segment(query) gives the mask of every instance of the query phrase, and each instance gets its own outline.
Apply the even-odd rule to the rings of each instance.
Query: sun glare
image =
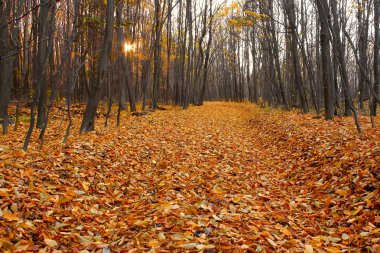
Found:
[[[134,44],[131,44],[127,42],[125,43],[124,44],[124,52],[127,53],[135,50],[135,48],[136,48]]]

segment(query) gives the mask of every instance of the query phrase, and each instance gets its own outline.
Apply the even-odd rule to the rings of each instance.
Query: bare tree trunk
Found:
[[[171,60],[172,40],[172,1],[174,0],[168,0],[168,11],[167,30],[167,60],[166,79],[166,102],[170,101],[169,100],[171,88]]]
[[[82,67],[79,67],[79,69],[73,73],[73,66],[77,61],[79,57],[78,56],[74,56],[74,63],[73,65],[73,60],[69,54],[68,69],[71,72],[66,74],[67,81],[66,86],[67,112],[69,123],[66,129],[64,137],[62,143],[66,143],[73,123],[71,111],[71,105],[72,91],[75,86],[75,84],[77,81],[78,74]],[[77,28],[80,24],[79,14],[80,10],[80,1],[82,0],[74,0],[74,21],[72,27],[72,38],[74,41],[77,37]],[[75,51],[75,47],[73,47],[73,41],[69,41],[72,43],[70,44],[69,45],[70,49],[74,49]]]
[[[117,51],[116,56],[117,54],[117,60],[116,58],[117,65],[116,67],[118,68],[117,75],[118,75],[117,80],[119,84],[119,109],[117,110],[126,110],[125,99],[125,85],[126,87],[125,80],[125,73],[123,70],[124,59],[122,58],[124,57],[123,52],[123,39],[124,41],[122,22],[122,12],[124,5],[124,0],[122,0],[117,4],[116,10],[116,14],[117,36]]]
[[[205,59],[203,67],[203,74],[201,88],[200,92],[199,105],[203,105],[206,90],[208,73],[209,67],[210,56],[211,48],[213,37],[213,33],[212,29],[214,16],[213,17],[212,10],[212,0],[209,0],[209,12],[210,18],[208,28],[208,39],[207,46],[205,54]]]
[[[282,78],[279,56],[279,49],[278,42],[276,34],[276,28],[275,24],[274,19],[271,19],[270,22],[271,34],[273,46],[273,50],[275,65],[276,70],[277,74],[277,78],[281,95],[282,102],[286,110],[287,109],[289,108],[288,102],[286,98],[286,95],[284,85]],[[269,12],[272,17],[274,13],[273,10],[273,1],[268,1],[269,7]]]
[[[152,105],[153,109],[157,109],[158,108],[158,104],[160,85],[161,62],[161,5],[159,0],[155,0],[155,30],[154,51],[154,59],[153,88]]]
[[[103,84],[105,75],[109,65],[110,52],[111,52],[113,36],[114,10],[114,0],[107,0],[106,21],[105,34],[101,53],[99,65],[97,73],[97,77],[95,81],[91,85],[90,93],[82,123],[80,129],[80,133],[84,133],[86,132],[93,131],[95,126],[95,120],[96,112],[98,105],[100,101]]]
[[[352,101],[350,101],[349,91],[348,86],[349,88],[349,79],[348,77],[346,64],[345,57],[344,46],[342,42],[340,34],[341,32],[339,25],[339,22],[337,8],[337,1],[335,0],[330,0],[331,10],[334,19],[332,32],[333,36],[333,44],[335,49],[334,51],[336,54],[338,60],[341,77],[343,83],[346,84],[343,86],[348,88],[344,90],[345,112],[344,114],[347,116],[351,115],[351,111],[350,111]]]
[[[186,3],[186,16],[188,29],[189,37],[189,41],[187,49],[187,61],[185,81],[184,98],[183,105],[183,109],[187,109],[189,105],[189,96],[190,88],[192,85],[192,79],[193,63],[192,59],[193,55],[193,28],[192,7],[192,2],[191,0],[187,0]]]
[[[358,30],[358,38],[359,36],[358,45],[358,49],[360,64],[365,72],[363,74],[361,70],[358,70],[358,75],[359,93],[360,91],[359,98],[359,108],[364,110],[364,100],[368,98],[368,93],[366,88],[365,90],[365,74],[367,74],[368,62],[367,56],[368,46],[368,41],[367,43],[368,37],[368,13],[366,17],[366,12],[370,13],[366,6],[368,1],[363,1],[357,0],[357,4],[360,8],[357,8]]]
[[[330,44],[329,37],[330,39],[329,26],[329,8],[327,0],[315,0],[317,6],[319,17],[320,24],[321,28],[320,33],[321,58],[322,62],[322,74],[324,95],[325,113],[325,119],[329,120],[333,119],[334,115],[333,96],[333,79],[331,74],[332,68],[331,58],[330,53]]]
[[[130,111],[132,112],[136,112],[136,101],[135,92],[133,88],[133,85],[131,76],[132,76],[130,68],[131,66],[129,59],[123,59],[123,63],[122,65],[125,78],[125,82],[128,93],[128,97],[130,106]]]
[[[257,56],[256,43],[256,39],[255,28],[253,28],[253,29],[251,32],[251,48],[252,62],[253,60],[252,67],[252,87],[252,98],[253,102],[257,103],[258,101],[258,95],[257,72],[256,68],[257,62]]]
[[[47,97],[47,84],[46,67],[49,53],[48,50],[49,38],[49,26],[48,17],[49,11],[51,4],[51,0],[41,0],[41,4],[39,16],[38,27],[39,42],[38,45],[38,66],[37,86],[39,90],[38,95],[38,109],[37,124],[37,128],[42,128],[44,124],[46,115]]]
[[[379,97],[380,93],[380,71],[379,66],[380,68],[380,58],[379,54],[380,48],[380,32],[379,28],[380,22],[380,0],[374,0],[374,34],[375,32],[374,53],[373,65],[374,71],[374,91]],[[377,114],[377,104],[378,104],[375,98],[374,97],[374,101],[372,110],[371,114],[374,116],[378,115]]]
[[[7,2],[7,6],[3,1],[0,1],[0,25],[3,29],[0,30],[0,93],[0,123],[2,123],[3,130],[3,134],[7,134],[7,128],[10,122],[8,115],[8,107],[10,98],[13,67],[14,61],[13,57],[6,57],[6,55],[10,53],[11,34],[8,26],[7,25],[8,19],[11,9],[11,4]]]
[[[38,114],[37,127],[42,128],[45,121],[46,101],[46,91],[41,90],[46,88],[46,63],[48,59],[48,30],[48,24],[47,20],[50,6],[51,2],[48,0],[41,0],[41,4],[40,11],[38,19],[38,31],[39,32],[35,31],[35,39],[39,39],[37,55],[35,57],[35,69],[34,73],[36,74],[36,94],[32,102],[31,107],[31,116],[30,125],[27,134],[25,138],[23,149],[27,151],[29,143],[34,128],[35,120],[35,107],[38,102]]]
[[[297,44],[297,31],[296,27],[295,8],[294,0],[285,0],[285,7],[287,14],[291,31],[291,43],[292,57],[294,69],[295,81],[297,88],[301,104],[301,106],[303,113],[307,113],[309,110],[307,103],[307,99],[306,97],[301,74],[301,69],[299,59]]]

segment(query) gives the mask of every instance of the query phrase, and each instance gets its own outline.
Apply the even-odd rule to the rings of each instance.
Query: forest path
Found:
[[[380,146],[379,129],[370,129],[367,121],[363,124],[366,133],[358,137],[351,119],[339,119],[329,122],[306,115],[262,108],[249,104],[213,102],[186,110],[170,108],[144,117],[132,118],[120,129],[101,129],[93,133],[71,137],[67,146],[63,146],[54,141],[47,141],[43,154],[33,147],[27,154],[17,150],[8,153],[2,150],[0,163],[4,177],[1,188],[3,218],[0,222],[5,235],[18,244],[11,247],[42,247],[46,244],[65,251],[101,248],[114,250],[125,249],[135,252],[145,252],[151,249],[168,251],[201,250],[209,252],[281,251],[323,249],[333,252],[349,249],[376,248],[379,242],[379,182]],[[57,129],[58,122],[53,121],[51,128]]]

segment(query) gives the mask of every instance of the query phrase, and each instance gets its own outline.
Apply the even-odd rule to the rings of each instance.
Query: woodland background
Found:
[[[58,106],[66,112],[67,136],[71,125],[71,105],[79,103],[87,103],[80,132],[94,130],[96,113],[100,101],[107,106],[106,115],[110,115],[114,103],[118,104],[117,114],[119,125],[121,112],[126,109],[127,102],[132,113],[137,111],[137,102],[142,102],[141,111],[159,108],[159,103],[178,105],[185,109],[191,104],[202,105],[204,100],[251,101],[266,106],[289,108],[299,108],[305,113],[312,110],[318,114],[323,113],[326,119],[332,119],[336,115],[354,115],[359,132],[358,114],[375,116],[379,95],[379,0],[360,1],[319,0],[311,1],[282,0],[270,1],[265,0],[229,2],[210,0],[195,1],[185,0],[126,1],[122,0],[99,1],[77,0],[73,1],[53,0],[1,0],[0,35],[0,109],[4,134],[9,123],[25,119],[31,123],[23,145],[26,150],[34,125],[41,130],[41,139],[48,124],[50,108]],[[19,109],[27,105],[30,109],[30,115],[20,116]],[[10,120],[8,110],[9,104],[18,105]]]

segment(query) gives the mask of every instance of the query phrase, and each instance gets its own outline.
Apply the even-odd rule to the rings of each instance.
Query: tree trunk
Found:
[[[213,36],[212,28],[213,24],[213,17],[214,19],[212,12],[212,0],[209,0],[209,5],[210,10],[209,12],[210,18],[208,28],[208,39],[207,46],[205,54],[205,59],[203,67],[203,74],[201,88],[199,101],[199,105],[203,105],[206,90],[208,73],[210,57],[211,48]]]
[[[273,46],[273,51],[275,64],[275,68],[277,73],[277,78],[281,95],[282,103],[285,108],[286,109],[290,108],[289,107],[286,97],[284,85],[282,77],[279,56],[279,49],[278,42],[276,34],[276,28],[275,24],[274,19],[270,19],[270,24],[271,34]],[[269,12],[272,17],[273,15],[273,1],[268,1],[269,7]]]
[[[9,125],[10,121],[8,117],[8,108],[11,92],[11,84],[13,67],[14,57],[6,57],[10,52],[9,45],[11,41],[11,36],[9,28],[7,25],[11,5],[8,2],[7,6],[3,1],[0,1],[0,27],[4,29],[0,29],[0,94],[0,122],[3,128],[3,134],[7,134],[7,126]]]
[[[131,76],[130,63],[129,59],[123,59],[123,70],[125,74],[125,82],[127,89],[128,93],[128,97],[130,106],[130,111],[132,112],[136,112],[136,103],[135,92],[133,88],[132,80]]]
[[[295,82],[298,92],[301,104],[301,106],[303,113],[307,113],[309,110],[307,103],[307,99],[306,97],[301,74],[301,69],[299,59],[297,44],[297,33],[295,13],[295,7],[294,0],[285,0],[286,4],[285,3],[285,7],[287,14],[291,31],[291,47],[293,64],[294,68]]]
[[[189,105],[189,96],[190,88],[192,85],[192,79],[193,63],[192,59],[193,55],[193,28],[192,7],[192,2],[191,0],[187,0],[186,3],[186,14],[187,24],[189,36],[189,40],[187,50],[187,58],[185,82],[183,105],[183,109],[187,109]]]
[[[368,41],[368,16],[366,16],[367,11],[369,14],[369,11],[366,6],[368,1],[363,1],[357,0],[357,3],[360,8],[357,8],[358,30],[358,38],[359,36],[358,45],[358,49],[360,64],[365,72],[364,74],[361,70],[358,70],[358,77],[359,93],[360,91],[359,98],[359,105],[360,109],[364,109],[364,100],[368,98],[368,92],[366,88],[365,81],[365,75],[369,73],[367,71],[368,67],[367,58],[368,44],[367,39]]]
[[[324,94],[325,115],[325,119],[329,120],[333,119],[334,115],[333,96],[333,81],[331,73],[332,69],[331,56],[330,57],[329,26],[329,14],[328,12],[329,8],[327,0],[315,0],[317,7],[319,16],[320,26],[320,42],[321,50],[322,72],[322,79]]]
[[[37,128],[42,128],[44,124],[46,119],[47,93],[47,83],[46,68],[48,57],[48,50],[49,38],[49,29],[48,17],[49,11],[51,4],[51,0],[41,0],[41,4],[40,9],[38,25],[38,36],[39,41],[38,45],[37,66],[38,75],[36,79],[37,79],[37,91],[39,88],[38,97],[38,109],[37,124]]]
[[[152,105],[153,109],[157,109],[158,107],[159,92],[161,67],[161,13],[161,5],[159,0],[155,0],[155,30],[154,51],[154,61],[153,82],[153,86]]]
[[[118,75],[117,80],[119,84],[119,110],[126,110],[125,87],[126,86],[125,81],[125,73],[123,70],[124,59],[123,50],[123,42],[124,40],[122,22],[122,12],[124,5],[124,0],[122,0],[117,4],[116,10],[116,14],[117,36],[117,51],[116,56],[117,54],[117,60],[116,58],[117,65],[116,67],[118,68],[117,75]]]
[[[100,56],[100,60],[97,73],[97,77],[95,81],[91,84],[91,88],[82,123],[80,129],[80,133],[84,133],[86,132],[93,131],[95,126],[95,119],[97,108],[99,104],[101,96],[102,88],[104,82],[104,78],[108,68],[109,64],[110,53],[112,46],[113,34],[114,12],[114,0],[107,0],[106,20],[106,24],[102,49]]]
[[[373,62],[374,74],[374,91],[377,95],[378,97],[380,94],[380,59],[379,55],[380,47],[380,32],[379,28],[380,22],[380,0],[374,0],[374,31],[375,35],[374,56]],[[373,116],[377,116],[377,104],[378,104],[375,98],[374,97],[373,107],[371,112]]]
[[[344,94],[345,110],[344,114],[349,117],[351,114],[350,103],[353,101],[350,101],[349,95],[348,95],[350,91],[348,90],[349,84],[349,79],[348,77],[346,64],[345,57],[345,52],[344,46],[341,39],[340,33],[341,33],[339,25],[339,22],[337,8],[337,0],[330,0],[331,10],[334,19],[332,32],[333,36],[333,44],[335,49],[334,51],[336,54],[338,60],[341,77],[342,82],[344,83],[343,87],[347,87],[347,89],[344,89]]]

